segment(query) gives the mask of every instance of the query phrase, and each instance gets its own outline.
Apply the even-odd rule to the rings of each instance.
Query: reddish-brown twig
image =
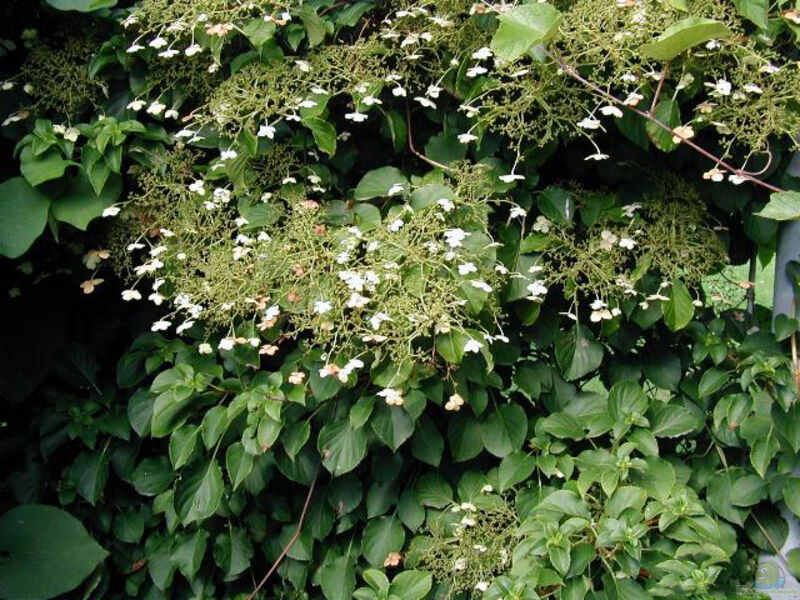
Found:
[[[275,572],[282,561],[288,552],[299,537],[306,517],[319,472],[319,465],[315,474],[307,494],[297,527],[292,537],[284,547],[272,566],[259,583],[248,598],[248,600],[253,600],[258,593],[266,583],[271,575]]]
[[[584,77],[572,66],[546,48],[545,53],[562,68],[565,73],[585,86],[597,95],[612,103],[629,110],[653,123],[660,128],[679,138],[681,142],[715,163],[715,165],[723,168],[733,174],[773,192],[783,192],[783,189],[758,179],[747,172],[737,168],[708,151],[684,136],[677,133],[669,126],[647,112],[627,104]]]

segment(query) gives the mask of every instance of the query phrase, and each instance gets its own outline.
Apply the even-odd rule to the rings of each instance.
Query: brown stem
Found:
[[[783,192],[784,190],[754,177],[745,171],[738,169],[685,137],[674,132],[673,128],[652,116],[649,113],[628,105],[582,76],[577,70],[549,50],[545,49],[545,53],[555,62],[571,77],[580,82],[596,94],[617,105],[630,110],[678,138],[685,144],[731,173],[773,192]]]
[[[650,108],[647,113],[651,119],[654,117],[654,112],[658,103],[665,81],[668,75],[670,65],[670,61],[666,61],[653,98]]]
[[[417,151],[414,145],[413,139],[411,113],[409,103],[406,104],[407,114],[407,133],[409,149],[410,149],[412,153],[422,160],[431,165],[442,169],[446,171],[452,170],[447,166],[429,158]]]
[[[258,593],[265,584],[269,578],[278,567],[288,552],[299,537],[306,517],[319,472],[319,466],[317,466],[317,470],[309,488],[297,527],[292,537],[283,548],[280,554],[272,566],[259,583],[248,598],[248,600],[253,600]]]

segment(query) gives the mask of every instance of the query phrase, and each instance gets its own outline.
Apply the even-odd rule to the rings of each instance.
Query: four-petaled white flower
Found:
[[[232,350],[235,344],[235,340],[227,337],[220,340],[218,347],[221,350]]]
[[[510,212],[510,218],[518,218],[523,217],[527,215],[527,211],[519,206],[515,205]]]
[[[481,47],[480,49],[472,53],[472,58],[478,60],[485,60],[490,58],[493,54],[490,48],[486,47]]]
[[[151,331],[155,332],[168,330],[167,329],[171,326],[171,322],[166,320],[160,320],[153,323],[151,327]]]
[[[458,271],[460,275],[467,275],[471,273],[477,272],[477,267],[471,262],[467,262],[458,266]]]
[[[356,111],[345,114],[345,118],[353,121],[357,123],[363,122],[363,121],[367,120],[368,116],[367,114]]]
[[[112,205],[112,206],[107,207],[102,211],[101,215],[106,218],[115,216],[119,214],[121,210],[121,208],[117,206]]]
[[[483,348],[483,344],[473,339],[469,339],[465,344],[463,350],[465,352],[474,353],[478,353]]]
[[[313,310],[316,314],[320,314],[320,315],[324,314],[328,312],[332,309],[332,303],[328,301],[315,301],[313,305]]]
[[[140,291],[132,289],[122,290],[121,296],[124,301],[141,300],[142,297]]]
[[[548,233],[552,224],[552,222],[542,215],[538,215],[532,227],[535,232]]]
[[[466,133],[462,133],[457,136],[458,141],[463,144],[467,144],[478,139],[478,136],[468,132]]]
[[[612,105],[608,105],[600,108],[600,112],[605,116],[612,116],[616,118],[622,118],[623,114],[622,110],[616,106]]]
[[[384,398],[386,402],[386,404],[391,405],[399,406],[403,405],[404,401],[403,395],[401,390],[396,389],[392,388],[387,388],[377,393],[378,396]]]
[[[203,47],[198,44],[193,44],[186,48],[184,52],[187,57],[191,57],[203,51]]]
[[[405,192],[405,186],[401,183],[395,183],[388,190],[386,195],[390,196],[396,195]]]
[[[577,123],[577,126],[583,129],[594,130],[602,128],[601,122],[597,119],[592,117],[586,117]]]
[[[681,143],[682,141],[690,139],[694,137],[695,133],[692,127],[687,125],[683,125],[676,127],[672,130],[673,134],[672,141],[677,144]]]
[[[519,174],[512,173],[499,176],[498,179],[504,183],[512,183],[518,180],[524,180],[526,176]]]

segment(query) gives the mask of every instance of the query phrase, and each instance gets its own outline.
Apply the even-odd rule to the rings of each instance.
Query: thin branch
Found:
[[[670,61],[666,61],[654,95],[654,97],[649,110],[648,109],[648,114],[652,119],[654,116],[654,112],[657,106],[664,84],[669,72]]]
[[[555,62],[571,77],[580,82],[596,94],[617,105],[630,110],[681,140],[681,143],[685,144],[712,161],[718,166],[722,167],[731,173],[773,192],[781,192],[785,190],[751,176],[748,172],[738,169],[685,137],[674,132],[673,128],[644,111],[628,105],[581,75],[577,70],[549,50],[545,49],[545,53]]]
[[[283,548],[280,554],[272,566],[259,583],[248,598],[248,600],[253,600],[258,593],[266,583],[271,575],[275,572],[282,561],[288,552],[299,537],[308,511],[319,473],[319,464],[307,494],[297,527],[292,537]]]
[[[422,160],[431,165],[446,171],[451,171],[450,167],[429,158],[417,151],[414,145],[413,139],[411,113],[409,103],[406,104],[407,114],[407,133],[409,149],[410,149],[412,153]]]

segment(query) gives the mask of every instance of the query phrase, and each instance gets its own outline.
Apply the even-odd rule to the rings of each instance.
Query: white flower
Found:
[[[401,390],[396,389],[392,388],[387,388],[377,393],[378,396],[385,398],[386,403],[389,405],[401,406],[404,402]]]
[[[405,97],[407,96],[407,92],[405,88],[401,86],[397,86],[393,87],[392,92],[393,96],[398,97]]]
[[[387,229],[391,232],[396,232],[400,230],[403,226],[405,222],[401,219],[395,219],[388,225]]]
[[[489,484],[485,484],[481,489],[481,492],[484,493],[489,493],[493,492],[493,486]]]
[[[191,184],[189,186],[189,191],[196,193],[201,196],[204,196],[206,192],[205,187],[205,182],[202,180],[196,180]]]
[[[609,320],[613,318],[611,312],[606,309],[602,309],[598,310],[591,311],[590,317],[591,322],[598,322],[601,320]]]
[[[191,57],[201,52],[202,52],[203,48],[198,44],[193,44],[186,48],[184,52],[187,57]]]
[[[136,290],[132,289],[122,290],[121,296],[124,301],[141,300],[142,297],[140,292]]]
[[[455,206],[451,200],[447,198],[441,198],[437,201],[437,205],[441,207],[445,212],[449,212],[453,210]]]
[[[711,89],[711,95],[716,97],[725,96],[730,96],[732,89],[732,84],[728,81],[724,79],[717,80],[719,81],[704,84]]]
[[[234,339],[230,338],[224,338],[219,341],[218,348],[221,350],[232,350],[235,344]]]
[[[313,306],[313,310],[316,314],[320,314],[320,315],[324,314],[328,312],[332,309],[332,303],[328,301],[315,301]]]
[[[457,136],[458,141],[463,144],[467,144],[478,139],[478,136],[470,133],[464,133]]]
[[[548,233],[552,224],[545,216],[539,215],[536,220],[532,227],[534,231],[544,233]]]
[[[470,280],[470,284],[475,288],[485,292],[489,294],[492,290],[491,286],[485,282],[481,280]]]
[[[309,62],[304,60],[297,60],[296,59],[295,64],[301,72],[303,72],[307,73],[311,71],[311,66]]]
[[[474,78],[479,76],[488,72],[488,69],[480,65],[475,65],[466,71],[466,75],[470,78]]]
[[[159,53],[159,57],[166,58],[171,58],[179,54],[180,52],[176,49],[172,48],[167,50],[166,50]]]
[[[345,114],[345,119],[351,120],[357,123],[363,122],[368,119],[368,115],[357,111]]]
[[[369,319],[371,326],[373,330],[378,330],[383,322],[388,321],[392,321],[389,315],[383,312],[378,312]]]
[[[486,47],[483,47],[478,50],[472,53],[472,58],[478,60],[485,60],[490,58],[493,54],[490,48]]]
[[[212,347],[209,343],[205,342],[202,342],[198,347],[198,353],[200,354],[207,355],[212,353],[213,351]]]
[[[180,325],[176,328],[176,334],[180,334],[189,329],[195,324],[195,322],[191,320],[186,320],[188,321],[185,321]]]
[[[708,180],[715,182],[719,182],[724,181],[725,171],[715,167],[711,169],[703,174],[703,179]]]
[[[623,118],[623,111],[616,106],[612,105],[608,105],[600,108],[600,112],[605,116],[613,116],[617,118]]]
[[[460,247],[462,245],[462,241],[470,234],[460,229],[451,229],[445,231],[444,234],[447,244],[452,248]]]
[[[584,129],[595,130],[601,128],[601,124],[599,120],[591,117],[586,117],[577,123],[577,126]]]
[[[643,95],[636,92],[631,92],[626,98],[623,102],[624,105],[634,107],[638,105],[640,101],[644,99]]]
[[[601,240],[599,245],[601,249],[606,251],[610,251],[618,241],[618,237],[609,230],[601,230]]]
[[[729,175],[728,179],[732,184],[736,185],[740,185],[746,181],[747,181],[747,178],[737,174],[733,174]]]
[[[490,586],[489,582],[483,581],[479,581],[479,582],[475,584],[475,589],[479,591],[480,592],[486,592]]]
[[[379,105],[383,104],[381,100],[373,96],[368,96],[362,99],[362,103],[366,105],[367,106]]]
[[[260,125],[257,135],[259,137],[266,137],[273,140],[276,132],[276,128],[268,124]]]
[[[238,154],[235,150],[229,149],[222,151],[220,155],[220,160],[225,161],[237,158]]]
[[[404,185],[401,183],[396,183],[391,186],[387,192],[387,196],[391,196],[402,193],[405,189]]]
[[[632,250],[636,244],[637,243],[633,240],[629,238],[621,238],[619,242],[619,246],[625,249]]]
[[[599,152],[592,154],[585,157],[584,160],[592,160],[599,161],[607,159],[611,157],[609,155],[602,153]]]
[[[472,262],[468,262],[462,264],[458,266],[458,271],[460,275],[466,275],[472,273],[477,272],[477,267]]]
[[[68,128],[70,129],[66,129],[63,135],[66,140],[75,143],[78,139],[80,134],[79,130],[73,127]]]
[[[139,44],[134,44],[129,47],[128,47],[126,51],[128,54],[132,54],[144,49],[145,47]]]
[[[507,183],[511,183],[517,180],[524,180],[525,178],[522,174],[509,173],[511,174],[502,175],[498,177],[501,182]]]
[[[176,119],[180,116],[179,115],[178,111],[174,109],[170,109],[165,112],[165,118],[172,119]]]
[[[453,569],[456,571],[461,571],[465,570],[467,565],[467,561],[466,558],[461,557],[463,558],[458,558],[454,563]]]
[[[434,109],[438,108],[437,107],[436,103],[429,99],[425,97],[418,96],[413,99],[424,107]]]
[[[744,90],[749,93],[759,94],[763,94],[763,89],[759,86],[755,84],[747,84],[743,86]]]
[[[516,218],[523,217],[527,215],[527,211],[521,207],[516,205],[510,210],[510,218]]]
[[[621,208],[624,215],[629,218],[633,218],[635,211],[639,210],[643,206],[639,203],[632,203]]]
[[[161,37],[157,37],[150,41],[148,45],[153,48],[158,49],[162,48],[168,44],[167,40]]]
[[[292,384],[297,385],[302,384],[306,376],[303,372],[296,371],[292,372],[288,378],[288,382]]]
[[[151,332],[155,332],[167,330],[171,326],[171,322],[166,320],[160,320],[153,323],[151,327]]]
[[[359,294],[354,291],[349,298],[347,302],[347,308],[362,308],[369,303],[370,299]]]
[[[153,101],[147,109],[146,113],[153,115],[158,115],[166,109],[166,105],[161,103],[158,101]]]
[[[543,280],[536,280],[531,283],[526,288],[533,298],[537,299],[544,295],[548,293],[548,289]]]
[[[121,210],[121,208],[117,206],[112,205],[104,209],[101,213],[102,217],[113,217],[119,214]]]
[[[154,292],[148,296],[148,300],[152,302],[157,306],[159,306],[163,303],[164,299],[162,295],[157,292]]]
[[[683,140],[690,139],[694,137],[695,133],[692,127],[687,125],[684,125],[676,127],[672,130],[673,134],[672,141],[677,144],[681,143]]]
[[[460,524],[464,527],[470,527],[475,526],[476,522],[475,520],[469,517],[465,517],[461,519]]]
[[[475,353],[479,352],[483,348],[483,344],[473,339],[469,339],[466,343],[463,348],[464,352],[468,352]]]
[[[298,105],[299,108],[312,108],[318,105],[319,104],[315,101],[311,99],[303,99]]]

